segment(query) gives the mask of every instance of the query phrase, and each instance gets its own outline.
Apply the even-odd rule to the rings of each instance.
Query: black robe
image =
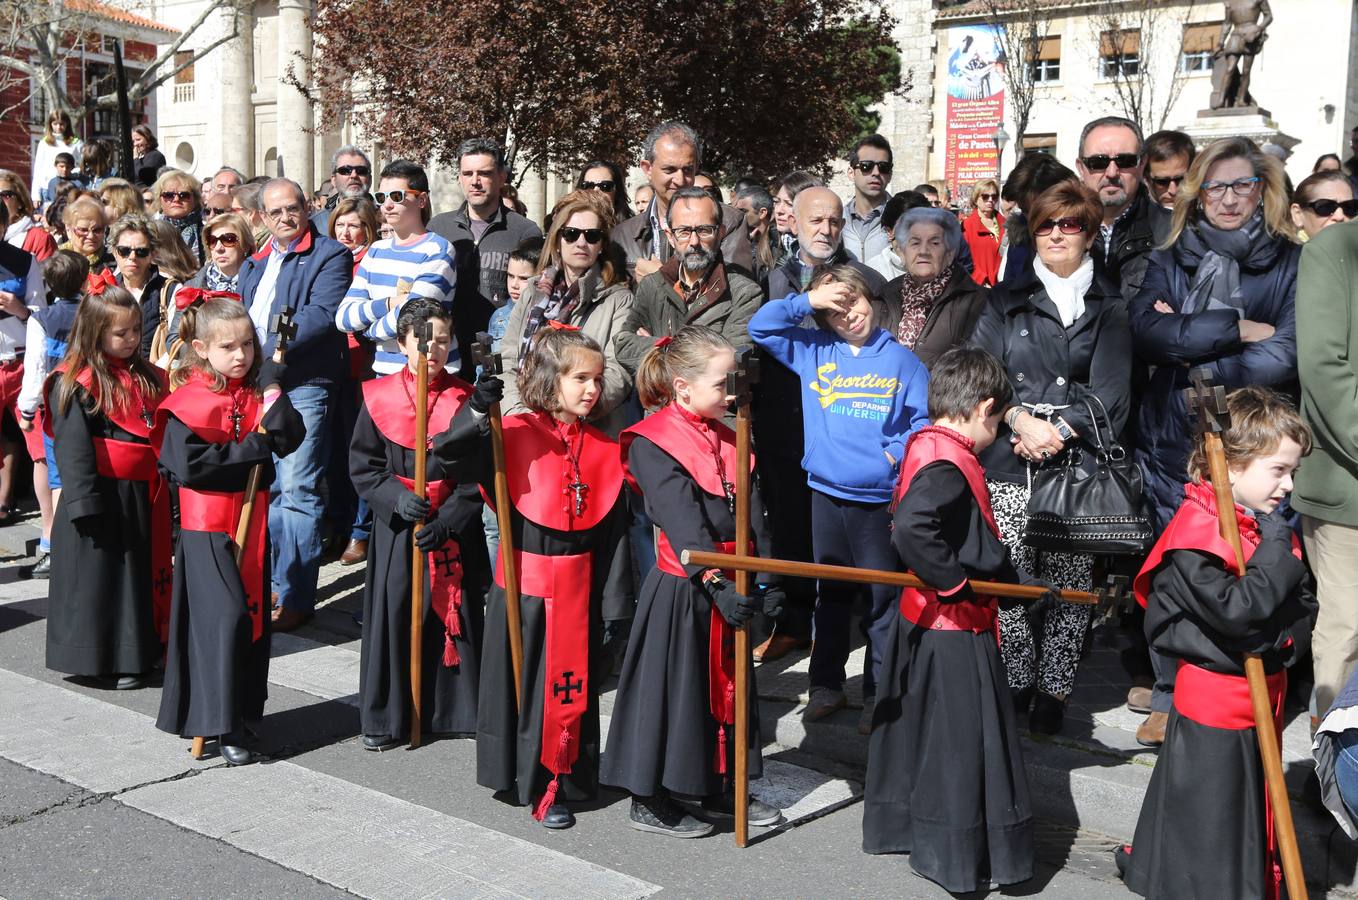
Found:
[[[162,645],[155,629],[152,604],[151,501],[147,482],[103,477],[97,472],[93,437],[146,444],[148,439],[128,433],[99,412],[88,412],[89,394],[79,387],[64,414],[56,401],[58,378],[49,379],[46,409],[52,424],[55,453],[63,484],[51,531],[52,567],[46,635],[46,666],[71,675],[94,676],[146,673],[162,658]]]
[[[360,670],[360,715],[363,734],[404,738],[409,733],[412,524],[395,514],[395,504],[406,488],[396,477],[414,478],[415,452],[385,438],[375,425],[364,402],[351,441],[350,474],[355,489],[374,511],[366,572]],[[461,634],[454,639],[461,662],[451,667],[444,666],[445,624],[433,610],[426,572],[422,702],[422,731],[427,734],[470,734],[476,730],[477,689],[483,612],[478,595],[465,589],[482,581],[485,572],[475,571],[476,560],[486,557],[466,549],[481,538],[480,521],[481,500],[475,482],[458,478],[460,482],[438,511],[436,517],[447,524],[461,549],[464,594],[460,610]],[[427,483],[455,477],[436,452],[427,455]],[[473,427],[469,406],[464,404],[452,421],[451,431]]]
[[[1275,876],[1267,853],[1264,779],[1255,729],[1219,729],[1186,718],[1176,708],[1170,712],[1165,738],[1140,813],[1125,881],[1130,890],[1147,897],[1233,900],[1265,897],[1266,880]],[[1154,573],[1146,618],[1147,637],[1156,650],[1221,674],[1243,675],[1243,651],[1261,651],[1266,673],[1277,672],[1306,649],[1316,604],[1306,582],[1306,569],[1285,540],[1263,540],[1246,563],[1245,578],[1234,577],[1215,556],[1193,550],[1171,550]]]
[[[259,537],[265,541],[262,583],[256,586],[256,595],[265,603],[262,636],[256,641],[241,573],[235,562],[235,539],[223,533],[179,529],[175,550],[174,583],[164,682],[156,728],[185,737],[223,735],[240,731],[243,722],[262,719],[267,690],[271,637],[267,601],[270,583],[267,532]],[[211,443],[178,419],[171,417],[165,427],[158,460],[177,501],[180,486],[202,491],[243,494],[251,468],[263,464],[261,484],[268,486],[273,478],[272,450],[264,435],[248,433],[241,442]],[[302,433],[305,424],[284,395],[279,396],[262,421],[270,429]]]
[[[1031,806],[1012,703],[994,632],[927,629],[903,617],[898,600],[890,621],[870,741],[864,795],[863,848],[868,853],[909,853],[911,868],[953,892],[973,891],[993,881],[1009,885],[1032,877],[1034,858]],[[919,469],[894,514],[893,544],[905,565],[927,583],[948,588],[967,578],[1013,582],[1030,580],[1013,566],[1008,549],[990,529],[962,473],[951,463],[938,461]]]
[[[483,645],[477,733],[477,783],[496,791],[515,790],[519,803],[531,804],[541,797],[553,776],[541,762],[546,641],[545,598],[524,593],[520,597],[523,664],[521,687],[524,709],[522,716],[516,710],[504,589],[493,584],[486,600],[486,637]],[[551,556],[591,553],[588,704],[580,722],[579,753],[570,773],[560,777],[558,802],[589,800],[597,795],[600,744],[599,693],[608,672],[601,650],[604,623],[627,619],[632,615],[633,589],[628,533],[630,515],[623,490],[609,513],[591,529],[573,532],[547,528],[527,520],[515,509],[512,520],[514,548],[519,552]],[[488,496],[493,496],[492,471],[482,474]]]
[[[712,602],[698,580],[706,568],[687,565],[688,579],[652,569],[642,587],[619,680],[600,780],[640,796],[654,796],[662,789],[691,798],[721,793],[724,779],[714,766],[719,726],[710,711],[708,661]],[[735,522],[725,499],[704,492],[681,464],[647,438],[635,437],[628,453],[628,469],[642,489],[646,512],[668,537],[677,554],[687,548],[706,549],[735,540]],[[763,770],[755,678],[752,666],[748,675],[750,724],[749,777],[758,778]],[[770,543],[758,490],[751,490],[751,525],[759,555],[769,555]],[[729,729],[726,771],[734,772],[734,728]]]

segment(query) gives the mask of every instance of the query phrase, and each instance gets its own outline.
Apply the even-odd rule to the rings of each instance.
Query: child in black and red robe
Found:
[[[657,564],[643,584],[617,690],[601,779],[633,794],[630,823],[637,830],[688,838],[709,834],[713,826],[674,803],[673,795],[701,801],[707,814],[727,816],[734,812],[730,774],[734,771],[735,669],[733,628],[747,624],[758,610],[776,616],[784,592],[775,586],[749,596],[741,595],[723,572],[678,562],[683,549],[735,552],[735,434],[720,421],[732,399],[726,392],[726,375],[735,369],[734,349],[719,333],[702,326],[687,326],[646,353],[638,369],[636,385],[643,406],[659,410],[620,435],[628,482],[645,503],[646,512],[660,529]],[[758,778],[763,768],[753,672],[749,673],[749,777]],[[751,492],[751,526],[761,555],[768,555],[769,543],[758,492]],[[751,825],[770,826],[782,821],[781,811],[751,796],[748,821]]]
[[[144,686],[153,666],[160,661],[168,632],[171,574],[170,506],[149,439],[154,413],[165,392],[164,374],[140,356],[141,307],[128,291],[92,277],[78,312],[66,356],[48,377],[44,391],[47,433],[51,436],[64,485],[52,524],[52,553],[61,563],[51,571],[46,639],[47,668],[75,675],[110,678],[109,686],[128,690]]]
[[[627,540],[628,515],[618,443],[585,422],[600,397],[605,357],[597,343],[574,328],[551,324],[537,333],[518,379],[520,397],[532,412],[504,418],[503,429],[516,571],[520,595],[523,665],[519,686],[523,711],[517,709],[505,604],[504,555],[497,561],[495,585],[487,597],[477,736],[477,783],[497,791],[513,791],[546,828],[568,828],[575,819],[566,801],[585,801],[597,796],[600,732],[598,697],[607,670],[602,650],[605,631],[618,634],[631,614],[634,594]],[[488,467],[481,477],[493,506],[493,472]]]
[[[254,325],[237,295],[183,288],[175,295],[180,314],[181,351],[171,382],[174,389],[158,409],[152,439],[178,509],[180,527],[175,551],[174,584],[164,682],[157,728],[183,737],[218,736],[220,755],[232,766],[252,761],[244,723],[261,720],[267,691],[270,639],[267,605],[269,582],[267,530],[268,490],[272,474],[272,457],[291,454],[305,436],[302,419],[278,388],[284,367],[271,361],[258,365]],[[249,473],[257,464],[263,468],[241,564],[237,567],[235,542]],[[270,386],[262,399],[256,383]]]
[[[1306,651],[1316,608],[1297,540],[1280,507],[1292,488],[1292,473],[1311,446],[1310,431],[1287,400],[1264,388],[1250,387],[1235,391],[1227,398],[1231,425],[1222,435],[1245,564],[1243,574],[1237,568],[1233,550],[1221,536],[1219,512],[1201,444],[1190,459],[1190,482],[1183,501],[1133,584],[1137,600],[1146,610],[1145,629],[1154,649],[1178,660],[1173,708],[1131,845],[1116,852],[1128,888],[1150,898],[1278,898],[1281,875],[1242,655],[1260,653],[1266,674],[1269,697],[1277,718],[1271,740],[1280,740],[1282,705],[1286,692],[1286,667]]]
[[[937,360],[930,374],[928,409],[932,425],[916,432],[908,442],[897,491],[892,542],[906,568],[937,590],[904,588],[888,627],[870,742],[864,795],[863,848],[867,853],[909,853],[911,869],[954,893],[1025,881],[1032,877],[1034,857],[1031,807],[1012,703],[996,639],[997,600],[974,593],[970,579],[1036,583],[1014,566],[994,519],[983,470],[976,454],[991,444],[1012,391],[1002,364],[982,349],[951,350]]]
[[[364,748],[377,751],[393,748],[410,733],[410,655],[412,531],[418,524],[419,549],[426,555],[425,621],[423,629],[422,704],[423,734],[466,734],[475,732],[481,622],[479,603],[463,603],[463,581],[474,582],[477,572],[464,572],[476,555],[461,550],[479,539],[481,499],[475,479],[477,454],[482,452],[486,410],[497,397],[486,394],[500,389],[498,380],[476,389],[444,370],[452,343],[452,318],[437,301],[418,299],[403,304],[397,323],[397,340],[409,359],[406,369],[363,384],[362,405],[350,447],[350,473],[355,490],[372,506],[374,521],[366,572],[360,670],[360,716]],[[427,323],[433,332],[428,349],[427,443],[444,451],[428,453],[426,497],[414,494],[418,334]],[[454,470],[456,465],[468,465],[466,477]]]

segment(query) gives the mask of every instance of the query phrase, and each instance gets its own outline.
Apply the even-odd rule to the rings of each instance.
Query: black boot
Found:
[[[1063,725],[1065,701],[1040,691],[1035,694],[1031,711],[1029,715],[1029,731],[1036,734],[1053,735],[1058,734],[1062,729]]]

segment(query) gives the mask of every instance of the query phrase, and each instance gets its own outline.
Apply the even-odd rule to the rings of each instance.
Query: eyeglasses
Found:
[[[607,193],[611,193],[614,189],[616,183],[612,180],[603,180],[595,182],[587,181],[582,181],[580,187],[585,190],[595,189]]]
[[[134,255],[138,259],[145,259],[149,257],[151,253],[151,248],[147,247],[131,247],[123,245],[119,245],[115,247],[115,251],[119,257],[126,259]]]
[[[103,226],[96,226],[92,227],[74,227],[70,230],[79,237],[86,238],[104,234],[107,229]]]
[[[193,192],[189,191],[162,191],[159,196],[162,202],[174,202],[185,203],[191,200],[195,196]]]
[[[1135,168],[1142,161],[1138,153],[1120,153],[1115,155],[1101,154],[1085,157],[1081,160],[1088,170],[1100,172],[1105,171],[1110,163],[1114,163],[1119,170],[1127,170]]]
[[[343,166],[338,166],[334,169],[334,173],[342,176],[357,175],[364,177],[370,176],[371,168],[366,165],[345,165]]]
[[[1342,210],[1346,218],[1353,219],[1358,217],[1358,199],[1343,201],[1337,201],[1330,199],[1319,199],[1300,205],[1304,208],[1308,208],[1321,218],[1327,218],[1333,215],[1336,210]]]
[[[18,196],[16,192],[12,190],[0,190],[0,198],[7,200],[14,199]]]
[[[604,230],[595,228],[586,229],[564,226],[559,233],[562,239],[567,243],[575,243],[582,235],[590,245],[601,243],[604,237]]]
[[[401,204],[407,199],[414,199],[424,194],[425,192],[413,189],[399,189],[386,192],[377,192],[373,195],[375,200],[378,205],[384,205],[388,198],[395,204]]]
[[[1153,176],[1149,178],[1152,184],[1163,191],[1172,185],[1177,186],[1185,179],[1183,174],[1178,176],[1169,176],[1165,177]]]
[[[281,219],[284,215],[293,216],[299,216],[303,210],[302,206],[294,203],[287,206],[265,210],[265,214],[270,218],[276,220]]]
[[[209,248],[215,247],[219,243],[227,247],[234,247],[239,245],[240,241],[240,237],[233,232],[225,232],[220,234],[209,234],[206,238],[206,243]]]
[[[870,174],[875,169],[885,176],[891,175],[893,168],[892,162],[888,161],[862,160],[851,164],[850,168],[855,169],[864,174]]]
[[[1247,197],[1251,195],[1257,190],[1261,180],[1258,176],[1240,179],[1230,182],[1206,182],[1202,184],[1200,191],[1210,199],[1217,200],[1223,197],[1228,188],[1236,197]]]
[[[1059,230],[1062,234],[1071,235],[1085,232],[1085,225],[1081,220],[1070,217],[1065,217],[1058,219],[1050,219],[1041,223],[1034,228],[1034,235],[1045,236],[1051,234],[1053,230]]]
[[[685,242],[695,234],[704,239],[714,237],[719,230],[719,226],[714,224],[706,224],[695,226],[674,226],[669,229],[670,233],[677,239]]]
[[[997,199],[998,195],[995,193],[982,193],[978,195],[979,200],[989,201],[993,201]]]

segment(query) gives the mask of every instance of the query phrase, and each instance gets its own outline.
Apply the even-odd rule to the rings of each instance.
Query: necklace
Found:
[[[729,511],[734,515],[736,502],[735,485],[728,479],[720,449],[720,441],[714,431],[702,421],[694,421],[687,416],[682,416],[684,420],[690,422],[691,426],[701,434],[713,457],[717,475],[721,483]]]
[[[579,518],[583,513],[588,485],[584,482],[579,459],[583,449],[583,427],[577,427],[578,435],[573,452],[569,439],[569,430],[563,433],[561,423],[552,417],[554,434],[562,441],[567,463],[564,475],[568,482],[563,488],[563,495],[574,494],[574,517]],[[570,513],[569,500],[567,497],[563,502],[563,510]]]
[[[240,426],[245,414],[241,408],[242,391],[245,389],[241,386],[232,391],[231,396],[231,411],[229,417],[232,423],[232,440],[239,442],[240,438]]]

